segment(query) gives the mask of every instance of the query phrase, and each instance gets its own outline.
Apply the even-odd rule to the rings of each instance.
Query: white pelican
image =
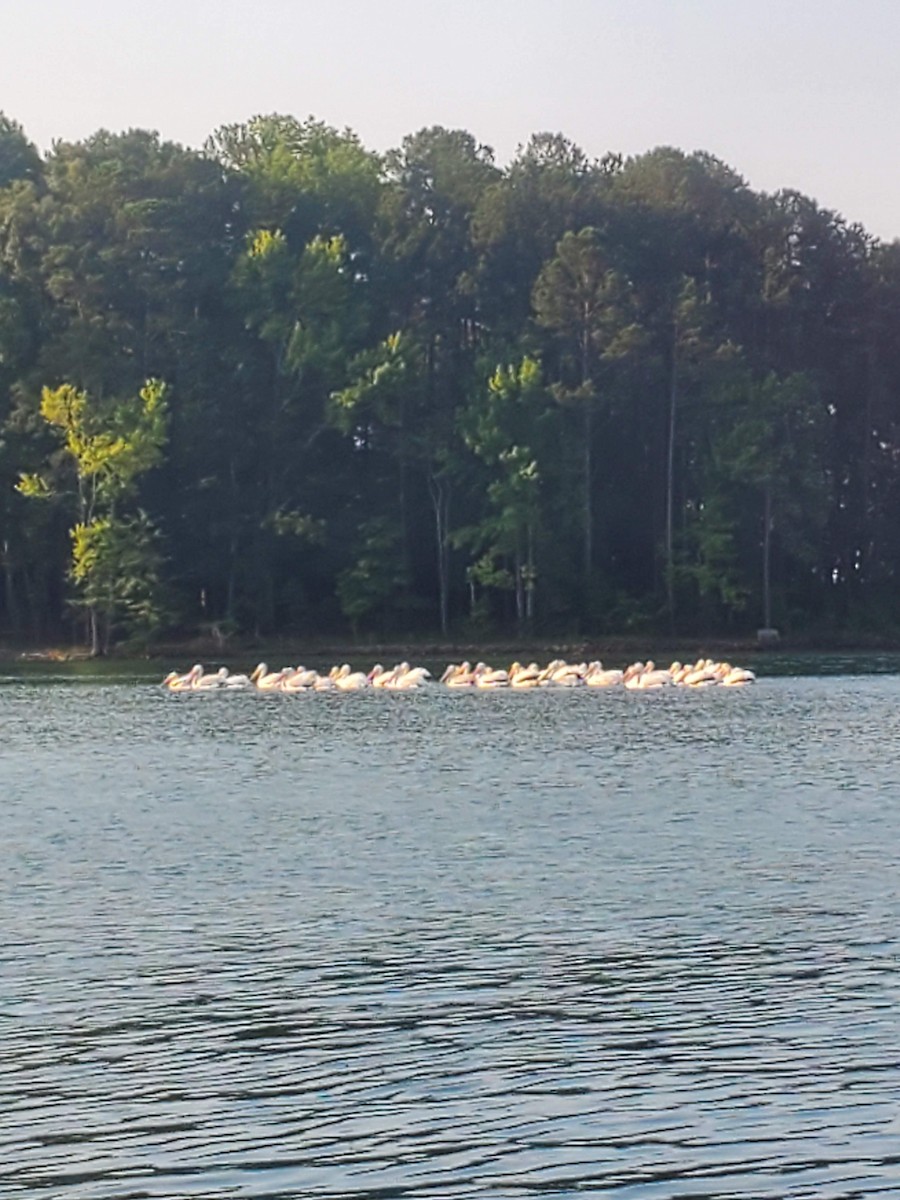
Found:
[[[681,681],[685,686],[696,687],[702,687],[709,686],[718,682],[718,678],[715,672],[712,660],[708,659],[700,659],[683,677]]]
[[[623,674],[622,670],[604,669],[601,662],[597,661],[589,666],[584,679],[585,684],[590,687],[610,687],[622,682]]]
[[[251,683],[249,676],[245,674],[241,674],[229,673],[223,668],[225,672],[223,686],[228,689],[243,689],[249,687]]]
[[[507,671],[510,688],[530,689],[538,686],[541,672],[537,664],[533,662],[526,667],[515,661]]]
[[[467,660],[452,668],[448,668],[443,677],[444,682],[447,687],[456,688],[473,686],[475,682],[475,678],[471,665]]]
[[[203,669],[202,664],[195,664],[188,672],[183,675],[178,675],[175,671],[171,671],[167,674],[162,683],[167,689],[175,691],[186,690],[191,690],[195,677],[202,675]]]
[[[317,673],[302,666],[298,666],[297,668],[286,673],[281,683],[281,690],[288,692],[306,691],[313,688],[318,677]]]
[[[368,680],[373,687],[386,687],[396,676],[396,667],[386,671],[381,663],[376,663],[368,674]]]
[[[212,690],[224,687],[228,674],[227,668],[223,667],[213,674],[208,675],[203,673],[202,668],[198,674],[193,679],[191,686],[192,690]]]
[[[335,685],[339,690],[359,690],[368,687],[369,681],[367,674],[363,672],[351,672],[350,665],[346,663],[334,671],[333,677]]]
[[[407,661],[397,665],[394,669],[394,674],[392,679],[384,685],[393,690],[407,690],[417,688],[423,685],[430,676],[430,672],[424,667],[411,667]]]
[[[551,683],[555,686],[561,686],[568,687],[580,685],[583,681],[582,667],[578,665],[564,663],[553,671],[550,677]]]
[[[288,672],[288,667],[276,672],[270,672],[266,663],[260,662],[251,674],[250,679],[259,691],[280,690],[283,681]]]
[[[479,662],[474,669],[473,674],[475,686],[480,688],[489,689],[509,686],[509,676],[507,671],[501,669],[497,670],[489,667],[484,662]]]
[[[672,677],[669,669],[657,669],[653,660],[648,660],[641,672],[629,679],[625,686],[638,690],[646,690],[664,687],[672,684]]]
[[[732,667],[728,674],[721,680],[721,684],[726,687],[739,686],[756,681],[755,672],[749,670],[736,667]]]

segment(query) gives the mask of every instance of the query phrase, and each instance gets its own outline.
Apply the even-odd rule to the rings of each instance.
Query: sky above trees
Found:
[[[335,126],[351,126],[371,149],[395,147],[410,130],[435,124],[468,129],[507,162],[535,130],[561,131],[597,158],[609,150],[632,156],[663,144],[711,152],[733,167],[758,191],[796,188],[887,241],[900,236],[900,180],[889,136],[900,95],[894,52],[900,36],[900,5],[890,0],[615,0],[461,0],[439,4],[421,0],[332,0],[327,6],[299,0],[157,0],[153,5],[110,5],[104,0],[34,0],[6,15],[0,49],[1,105],[43,149],[55,138],[79,140],[99,129],[154,128],[165,138],[198,147],[214,128],[261,112],[311,113]]]

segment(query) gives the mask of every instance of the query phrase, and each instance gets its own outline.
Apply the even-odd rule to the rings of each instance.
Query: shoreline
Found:
[[[754,636],[732,637],[713,635],[708,637],[649,634],[643,637],[631,634],[595,638],[465,639],[389,639],[357,644],[337,638],[316,640],[302,638],[230,639],[226,642],[208,637],[187,638],[162,642],[140,650],[124,646],[114,647],[107,656],[92,660],[86,646],[0,645],[0,662],[62,663],[143,660],[150,662],[195,660],[227,663],[301,657],[316,660],[331,659],[335,661],[441,659],[449,661],[519,658],[563,657],[570,661],[662,657],[671,654],[681,658],[689,657],[750,655],[767,657],[813,654],[900,654],[900,639],[882,636],[786,637],[773,644],[762,644]]]

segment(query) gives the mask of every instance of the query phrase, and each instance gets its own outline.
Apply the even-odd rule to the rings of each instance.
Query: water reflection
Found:
[[[521,1197],[531,1195],[842,1197],[896,1194],[900,1069],[898,944],[900,827],[896,795],[900,679],[773,680],[739,693],[272,696],[169,696],[152,687],[3,688],[2,948],[0,952],[0,1191],[58,1197]]]

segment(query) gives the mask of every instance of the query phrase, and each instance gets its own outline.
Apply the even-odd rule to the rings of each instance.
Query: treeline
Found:
[[[144,132],[104,133],[39,155],[15,120],[0,117],[0,634],[38,641],[83,631],[100,651],[113,639],[209,629],[265,634],[559,633],[678,632],[894,629],[900,609],[900,242],[886,246],[794,190],[760,195],[717,158],[663,147],[629,160],[611,154],[596,162],[559,134],[536,134],[505,170],[467,131],[426,128],[383,157],[366,150],[352,132],[277,115],[219,129],[199,153]]]

